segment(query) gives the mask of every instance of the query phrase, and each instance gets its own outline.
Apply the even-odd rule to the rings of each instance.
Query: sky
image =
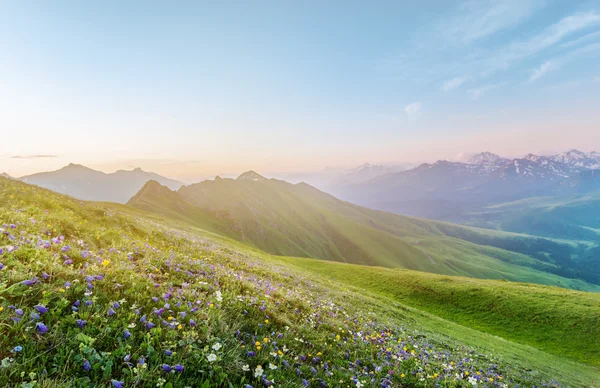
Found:
[[[0,170],[15,176],[56,169],[74,161],[107,172],[138,167],[183,180],[248,170],[297,172],[356,166],[365,162],[391,164],[449,159],[462,152],[490,151],[509,156],[562,151],[573,148],[589,151],[600,149],[600,1],[531,0],[481,1],[211,1],[115,1],[89,2],[20,0],[0,2]]]

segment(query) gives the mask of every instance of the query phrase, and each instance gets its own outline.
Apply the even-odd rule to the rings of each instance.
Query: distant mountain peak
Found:
[[[236,178],[236,180],[242,180],[259,181],[263,181],[267,179],[256,172],[252,170],[250,170],[243,173]]]
[[[14,179],[11,176],[4,172],[2,172],[1,174],[0,172],[0,177],[3,177],[9,179]]]

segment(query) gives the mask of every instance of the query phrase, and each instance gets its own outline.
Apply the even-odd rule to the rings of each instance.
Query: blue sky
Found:
[[[600,1],[514,0],[505,1],[348,1],[174,2],[118,2],[21,1],[0,3],[0,127],[4,138],[0,150],[0,169],[16,175],[58,167],[72,161],[109,171],[138,166],[186,179],[222,172],[318,170],[326,166],[353,166],[364,162],[381,163],[433,160],[471,151],[488,150],[510,156],[578,148],[588,151],[600,148]]]

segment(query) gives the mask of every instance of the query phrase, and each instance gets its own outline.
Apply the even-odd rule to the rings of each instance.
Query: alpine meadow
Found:
[[[0,2],[0,321],[0,387],[318,388],[600,388],[600,71],[600,1],[520,0],[243,2],[238,0],[159,2],[94,2],[34,1]]]

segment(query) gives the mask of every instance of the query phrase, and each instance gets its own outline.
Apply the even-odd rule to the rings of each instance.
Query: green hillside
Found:
[[[130,206],[186,221],[209,231],[214,231],[276,255],[308,257],[357,264],[410,269],[442,274],[538,283],[584,290],[600,290],[600,286],[582,280],[579,273],[558,274],[561,269],[558,258],[568,256],[570,247],[550,240],[515,234],[492,231],[397,215],[365,208],[341,201],[306,184],[293,184],[273,179],[266,179],[252,171],[236,179],[217,179],[183,187],[175,193],[155,182],[150,182],[128,202]],[[243,179],[250,175],[254,179]]]
[[[82,202],[15,181],[0,179],[0,217],[3,229],[0,238],[0,321],[2,325],[0,383],[4,386],[150,386],[253,387],[274,384],[287,387],[347,386],[468,387],[541,385],[590,386],[598,384],[600,357],[590,338],[597,338],[600,315],[600,295],[556,288],[449,277],[423,273],[269,255],[174,218],[162,217],[123,206]]]

